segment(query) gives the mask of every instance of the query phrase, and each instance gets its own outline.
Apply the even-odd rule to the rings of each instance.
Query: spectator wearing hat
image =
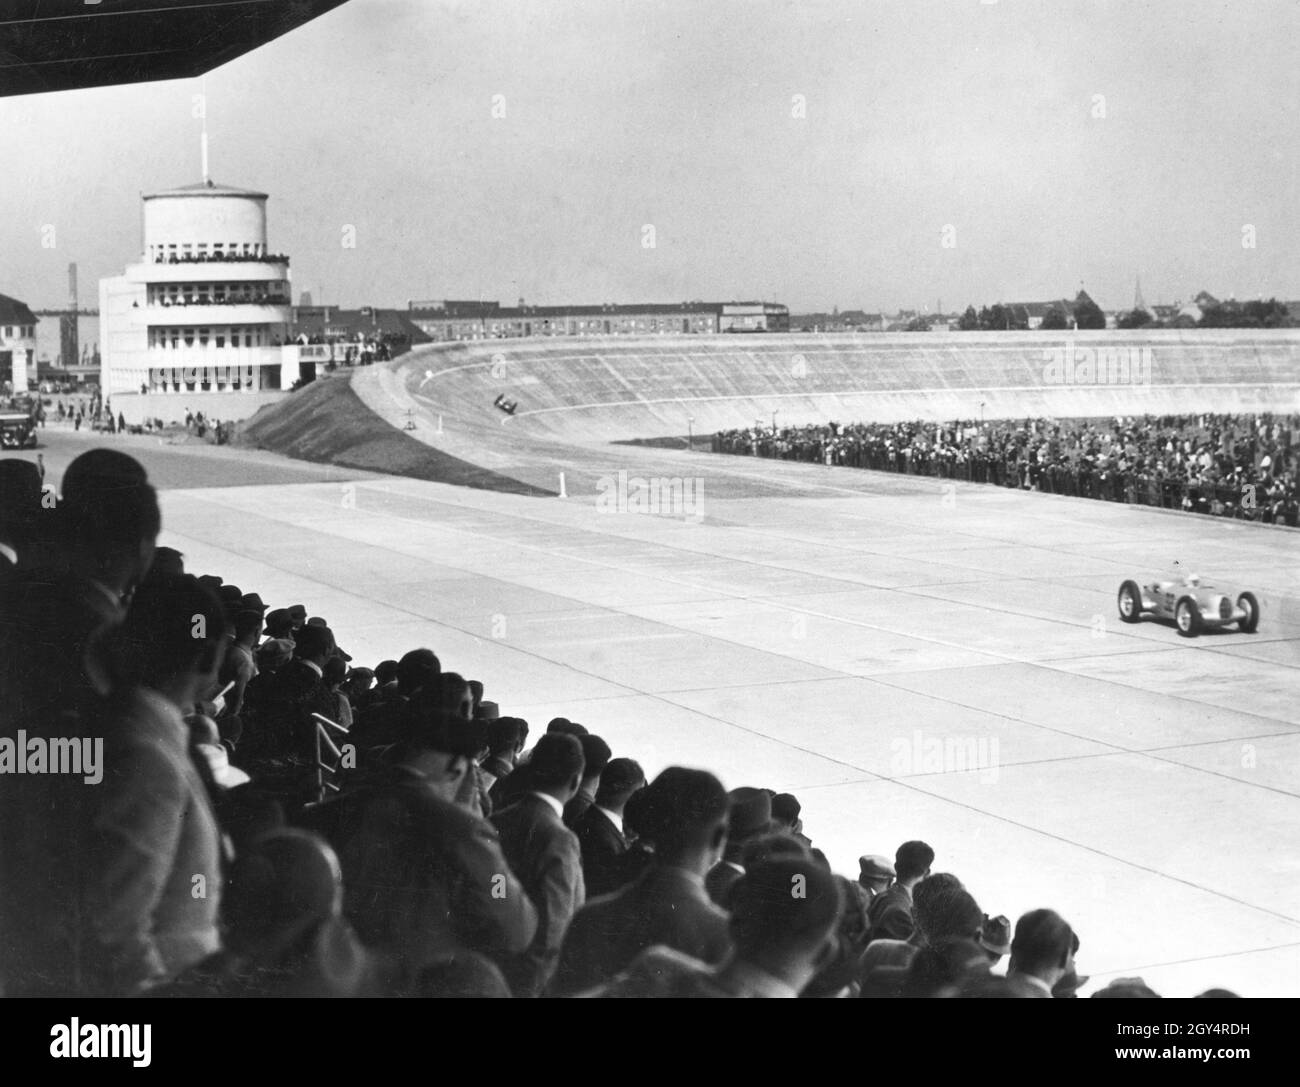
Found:
[[[602,772],[594,802],[578,820],[574,828],[579,844],[588,897],[593,898],[613,890],[621,884],[619,863],[630,847],[623,825],[623,812],[631,796],[645,785],[644,773],[640,765],[631,758],[611,759]]]
[[[296,637],[297,632],[306,624],[308,617],[307,608],[302,604],[295,604],[285,609],[289,616],[291,621],[293,631]]]
[[[880,938],[906,940],[912,935],[914,927],[912,889],[929,874],[935,855],[931,847],[920,841],[909,841],[902,844],[896,852],[895,863],[896,878],[894,884],[873,899],[868,914],[872,929],[872,941]]]
[[[859,858],[860,873],[858,883],[866,893],[868,898],[868,905],[880,894],[887,890],[895,878],[896,873],[893,863],[886,857],[879,855],[864,855]]]
[[[1051,998],[1054,985],[1073,969],[1074,934],[1070,926],[1059,914],[1047,909],[1038,909],[1024,914],[1016,924],[1007,976],[1016,985],[1021,997]]]
[[[991,918],[985,913],[977,941],[989,957],[991,966],[997,965],[1003,957],[1010,953],[1011,937],[1011,926],[1008,918],[1001,915]]]
[[[275,609],[266,613],[264,624],[265,633],[270,640],[294,640],[294,625],[293,620],[286,609]]]
[[[772,816],[772,796],[767,790],[749,787],[739,787],[730,792],[730,810],[727,842],[722,858],[706,876],[705,886],[712,900],[723,909],[729,908],[730,889],[745,874],[741,856],[747,843],[772,831],[774,827]]]
[[[608,744],[599,736],[592,734],[579,737],[584,757],[584,775],[578,793],[566,804],[564,812],[564,823],[572,829],[578,821],[592,806],[601,780],[601,776],[610,760],[612,752]]]
[[[582,781],[584,767],[582,746],[574,737],[548,733],[536,745],[529,766],[529,792],[517,802],[493,816],[507,861],[517,874],[538,913],[538,931],[530,947],[504,971],[516,997],[540,996],[555,972],[564,936],[573,918],[586,899],[578,838],[563,822],[564,805],[575,795]]]
[[[346,913],[364,943],[401,963],[407,983],[413,986],[425,968],[467,950],[481,952],[502,967],[528,948],[537,929],[537,912],[502,852],[499,836],[493,825],[456,805],[453,798],[480,742],[474,725],[418,699],[408,704],[409,721],[403,739],[370,783],[313,807],[303,821],[326,837],[339,854],[344,876]]]
[[[653,860],[636,880],[615,892],[592,901],[579,911],[566,938],[552,989],[554,995],[569,995],[600,985],[628,966],[641,951],[658,944],[708,963],[720,963],[731,950],[726,914],[711,901],[704,887],[704,874],[713,866],[725,845],[729,799],[719,780],[708,772],[671,766],[637,794],[635,825],[654,844]]]
[[[842,890],[835,876],[804,850],[800,855],[780,854],[766,857],[750,867],[736,885],[728,928],[734,949],[721,964],[713,966],[671,948],[656,946],[641,954],[619,978],[585,995],[615,997],[796,998],[836,953],[835,932],[841,916]],[[800,886],[802,894],[791,894],[793,886]]]

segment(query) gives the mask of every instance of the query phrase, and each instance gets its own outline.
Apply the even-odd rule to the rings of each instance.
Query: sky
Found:
[[[291,254],[294,291],[337,306],[405,306],[409,299],[474,298],[545,304],[761,298],[807,309],[933,309],[1072,296],[1082,285],[1105,308],[1129,308],[1137,275],[1147,303],[1188,300],[1203,288],[1220,297],[1300,299],[1300,139],[1299,5],[1290,0],[834,0],[354,0],[201,78],[0,99],[0,290],[40,309],[65,303],[68,262],[78,262],[83,305],[97,298],[97,280],[140,258],[140,193],[200,180],[198,95],[204,95],[213,180],[268,192],[270,248]]]

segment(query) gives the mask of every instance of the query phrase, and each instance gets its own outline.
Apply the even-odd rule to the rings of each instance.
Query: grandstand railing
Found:
[[[347,737],[348,730],[336,722],[318,713],[312,713],[314,729],[315,798],[318,803],[323,801],[329,796],[341,790],[336,780],[342,768],[343,753],[334,737]]]

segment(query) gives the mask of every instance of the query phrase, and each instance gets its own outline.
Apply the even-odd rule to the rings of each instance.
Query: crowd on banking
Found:
[[[1013,923],[981,905],[921,840],[862,857],[852,878],[832,871],[793,794],[724,782],[728,770],[669,766],[648,782],[634,751],[613,752],[598,730],[561,717],[539,727],[502,711],[482,684],[452,671],[426,646],[368,667],[354,660],[327,621],[296,602],[270,608],[256,591],[186,570],[183,554],[155,544],[162,525],[156,495],[139,462],[103,447],[69,464],[56,501],[29,461],[0,459],[0,982],[6,995],[234,996],[238,995],[582,997],[1072,997],[1087,979],[1074,965],[1087,946],[1057,911],[1036,908]],[[102,739],[102,774],[20,773],[11,755],[63,736]],[[337,793],[318,787],[319,730],[337,737]],[[1138,978],[1112,982],[1095,996],[1154,997]]]
[[[712,451],[914,474],[1296,526],[1300,521],[1300,489],[1296,486],[1300,459],[1300,415],[1253,415],[1148,416],[1108,419],[931,422],[827,424],[723,431],[713,436]]]

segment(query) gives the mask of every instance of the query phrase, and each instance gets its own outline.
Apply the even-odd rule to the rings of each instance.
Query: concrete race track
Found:
[[[371,664],[420,644],[435,648],[447,668],[484,681],[490,698],[540,729],[558,713],[583,722],[653,774],[672,762],[713,769],[728,787],[751,783],[797,793],[807,832],[841,872],[855,875],[859,853],[891,853],[902,840],[921,837],[937,849],[936,870],[956,872],[988,913],[1014,917],[1038,905],[1059,908],[1082,936],[1078,970],[1093,977],[1085,993],[1114,976],[1139,975],[1164,995],[1185,996],[1218,985],[1249,996],[1300,995],[1300,557],[1297,532],[1102,503],[814,466],[617,445],[511,446],[508,455],[554,487],[566,470],[566,498],[532,498],[293,463],[269,454],[168,448],[142,438],[102,439],[137,454],[164,487],[165,542],[181,548],[193,573],[216,572],[278,606],[301,601],[327,619],[356,660]],[[1181,638],[1169,625],[1121,625],[1114,604],[1119,581],[1163,570],[1176,558],[1209,578],[1256,591],[1264,608],[1258,633]],[[635,513],[638,478],[676,478],[685,504]],[[46,458],[54,472],[92,439],[49,431]],[[437,427],[425,405],[424,434]]]

